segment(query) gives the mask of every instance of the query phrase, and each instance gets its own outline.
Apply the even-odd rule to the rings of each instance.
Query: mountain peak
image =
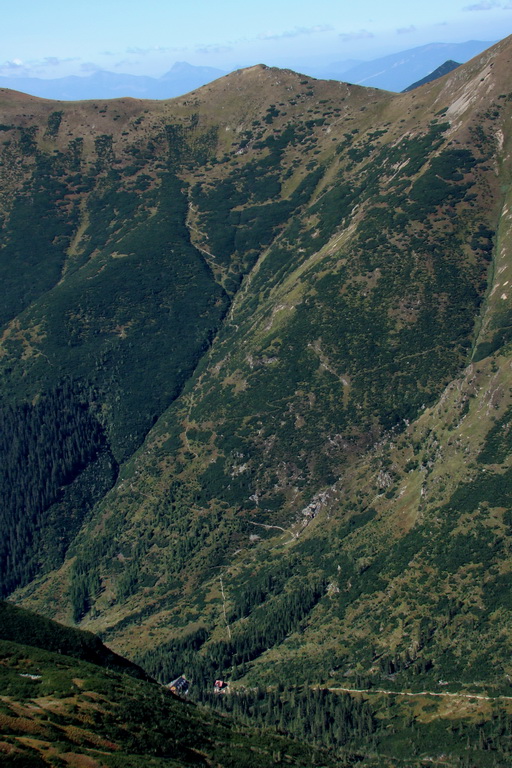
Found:
[[[190,83],[193,82],[192,88],[209,82],[214,79],[221,77],[226,74],[225,71],[216,68],[205,66],[196,66],[184,61],[180,61],[174,63],[170,70],[159,78],[160,81],[183,81],[185,90],[190,90]]]
[[[261,64],[240,70],[173,101],[61,103],[0,97],[0,214],[2,221],[0,378],[2,382],[0,583],[4,594],[61,619],[101,632],[115,648],[136,657],[152,675],[168,681],[184,673],[206,697],[215,680],[227,680],[239,696],[216,697],[255,712],[295,699],[299,684],[311,702],[311,686],[360,693],[377,708],[369,719],[346,707],[333,733],[338,749],[345,725],[352,755],[368,752],[357,724],[369,723],[372,755],[395,749],[405,756],[414,727],[414,768],[431,761],[485,765],[487,756],[467,754],[469,719],[492,763],[507,743],[508,731],[495,717],[510,691],[510,538],[512,485],[511,242],[512,238],[510,38],[414,93],[400,94],[314,78]],[[445,696],[495,696],[492,707],[478,701],[458,714]],[[335,721],[305,708],[309,726]],[[244,706],[255,687],[263,693],[262,705]]]

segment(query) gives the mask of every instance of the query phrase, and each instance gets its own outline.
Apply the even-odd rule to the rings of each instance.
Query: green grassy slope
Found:
[[[188,670],[204,693],[216,676],[228,677],[234,688],[280,685],[289,691],[301,684],[377,691],[376,718],[385,718],[388,692],[482,695],[454,727],[476,750],[474,722],[490,722],[485,744],[505,759],[508,736],[496,736],[495,715],[506,706],[511,670],[506,648],[510,638],[510,334],[510,43],[508,39],[447,77],[410,94],[394,95],[303,78],[290,72],[257,67],[234,74],[180,100],[160,105],[96,104],[108,141],[79,126],[95,105],[68,106],[55,137],[37,135],[35,154],[81,130],[84,134],[81,177],[93,186],[79,192],[81,217],[67,250],[60,281],[5,326],[2,363],[11,373],[5,401],[35,397],[69,374],[91,389],[89,409],[108,437],[108,448],[122,465],[111,489],[81,517],[82,528],[66,544],[62,564],[15,594],[16,600],[98,631],[156,675],[171,676]],[[409,706],[411,726],[434,722],[415,762],[428,757],[434,731],[454,724],[448,696],[414,708],[414,696],[396,717],[404,734],[388,744],[390,756],[406,733],[403,716]],[[183,326],[162,319],[167,299]],[[106,301],[111,280],[123,290]],[[6,233],[15,215],[5,202]],[[158,292],[170,269],[166,300]],[[32,159],[23,172],[34,179]],[[191,279],[190,297],[180,281]]]
[[[112,651],[103,644],[98,637],[89,632],[68,627],[4,601],[0,601],[0,638],[4,641],[16,642],[44,649],[49,652],[62,654],[103,667],[119,673],[126,673],[141,679],[149,679],[142,669]]]
[[[304,174],[285,198],[286,205],[301,204],[300,216],[288,217],[245,278],[213,346],[175,404],[159,421],[138,458],[125,466],[118,485],[83,534],[84,545],[76,550],[78,558],[66,574],[77,592],[88,578],[104,588],[96,603],[102,628],[125,619],[127,609],[147,616],[160,606],[167,612],[188,582],[193,592],[213,568],[228,567],[233,554],[255,536],[269,535],[265,525],[288,527],[316,510],[315,494],[325,492],[341,477],[350,478],[354,467],[385,434],[398,435],[436,400],[468,361],[477,343],[475,325],[481,306],[490,307],[489,260],[503,197],[494,169],[494,132],[507,130],[509,103],[495,82],[496,116],[485,100],[460,117],[449,112],[482,74],[467,68],[465,81],[446,86],[435,85],[417,105],[414,94],[391,99],[386,95],[352,120],[358,126],[332,142],[335,122],[322,135],[327,159]],[[255,161],[241,154],[227,165],[193,186],[191,201],[197,245],[218,262],[218,218],[226,219],[221,200],[228,200],[232,215],[246,213],[245,221],[257,221],[258,206],[248,206],[247,168]],[[296,130],[274,127],[271,147],[280,142],[292,153]],[[221,232],[237,241],[247,225],[235,224]],[[264,156],[270,162],[273,151],[265,147]],[[266,206],[274,210],[283,200]]]
[[[3,224],[0,269],[6,297],[0,363],[4,377],[2,391],[5,462],[14,469],[5,479],[7,496],[13,487],[20,498],[4,514],[2,526],[14,535],[8,549],[26,551],[2,579],[3,595],[33,578],[36,573],[57,566],[92,507],[116,481],[117,465],[128,459],[163,412],[178,397],[215,336],[244,275],[251,270],[261,247],[275,238],[293,215],[300,215],[324,172],[320,167],[310,174],[299,162],[301,152],[312,156],[323,134],[324,117],[315,118],[317,98],[331,105],[331,121],[340,120],[339,85],[320,83],[305,87],[299,76],[288,72],[279,92],[290,101],[291,115],[267,102],[276,72],[260,67],[232,79],[250,78],[244,87],[255,103],[236,98],[223,80],[218,86],[223,104],[203,91],[204,108],[197,99],[148,105],[127,100],[108,104],[87,103],[55,109],[55,105],[6,92],[2,96],[4,142],[0,181]],[[53,439],[43,430],[37,437],[39,460],[23,467],[23,456],[33,453],[34,418],[42,419],[35,401],[52,403],[63,392],[61,411],[89,415],[64,426],[71,442],[65,460],[71,468],[59,477]],[[17,491],[35,488],[46,471],[53,485],[37,499],[38,491]],[[26,508],[26,530],[19,532],[13,523],[19,506]],[[243,108],[247,131],[223,125],[222,120],[240,119]],[[357,88],[349,110],[357,110],[365,93]],[[70,524],[55,532],[61,519],[70,519]],[[60,415],[54,417],[58,442]],[[82,456],[81,445],[89,443],[91,449]],[[29,539],[34,553],[25,548]]]
[[[349,764],[320,749],[314,749],[269,732],[260,732],[211,713],[177,698],[167,689],[142,678],[135,666],[107,651],[98,639],[88,633],[68,629],[10,606],[2,605],[0,640],[0,765],[33,768],[62,765],[99,767],[186,766],[269,766],[279,764],[306,766],[317,764],[328,766]],[[15,627],[17,642],[10,639]]]

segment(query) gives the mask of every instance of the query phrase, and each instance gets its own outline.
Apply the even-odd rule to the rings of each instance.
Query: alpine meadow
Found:
[[[161,101],[126,99],[56,102],[0,88],[0,371],[0,531],[0,623],[0,765],[135,768],[150,766],[359,766],[366,768],[506,768],[512,762],[512,85],[511,36],[440,78],[400,95],[259,65],[231,73],[182,97]],[[190,683],[187,703],[160,687],[182,676]]]

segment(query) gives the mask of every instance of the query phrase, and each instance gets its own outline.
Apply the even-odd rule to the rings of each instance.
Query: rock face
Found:
[[[311,78],[262,66],[236,72],[172,102],[123,100],[62,104],[0,90],[2,244],[0,266],[4,294],[0,361],[7,475],[2,527],[9,532],[8,556],[16,560],[16,580],[4,573],[3,591],[28,606],[102,632],[117,649],[137,656],[154,675],[271,682],[276,657],[284,678],[305,673],[318,684],[361,674],[376,682],[393,673],[405,686],[416,676],[501,687],[511,671],[505,651],[511,608],[508,600],[510,469],[510,198],[511,41],[507,39],[454,72],[412,93],[398,95]],[[65,458],[55,449],[66,440]]]

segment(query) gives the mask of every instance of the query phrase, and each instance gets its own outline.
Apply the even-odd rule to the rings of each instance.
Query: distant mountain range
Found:
[[[307,73],[322,79],[339,79],[350,83],[400,92],[429,74],[450,59],[463,63],[489,48],[494,43],[487,41],[470,41],[462,43],[432,43],[366,62],[360,62],[347,68],[345,62],[341,62]]]
[[[176,62],[170,70],[159,78],[110,72],[101,70],[87,76],[71,76],[55,79],[0,77],[0,86],[43,98],[68,101],[128,97],[150,99],[165,99],[182,95],[223,76],[227,72],[211,67],[194,66],[184,62]]]
[[[12,89],[43,98],[68,101],[128,97],[150,99],[164,99],[180,96],[221,77],[228,72],[212,67],[195,66],[185,62],[176,62],[168,72],[159,78],[110,72],[102,70],[87,76],[71,76],[55,79],[0,77],[0,87]],[[319,79],[337,80],[399,92],[427,76],[449,59],[463,63],[491,46],[493,42],[470,41],[463,43],[432,43],[366,62],[352,59],[333,63],[319,68],[307,68],[306,74]]]

